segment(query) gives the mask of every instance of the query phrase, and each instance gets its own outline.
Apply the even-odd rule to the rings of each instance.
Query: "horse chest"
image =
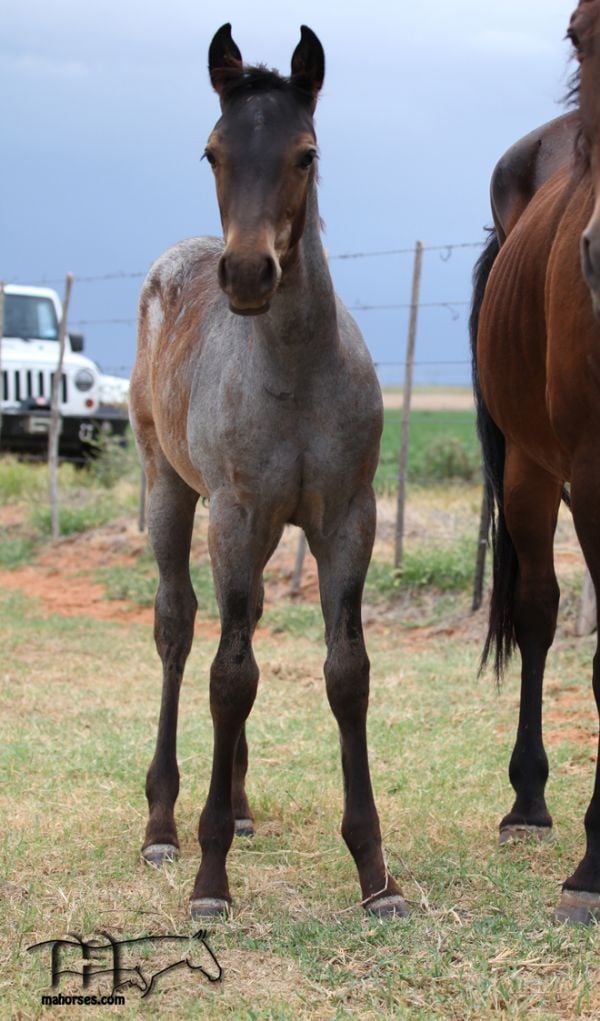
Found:
[[[335,517],[338,506],[346,506],[352,493],[363,480],[370,480],[375,469],[379,431],[377,416],[355,402],[354,411],[324,397],[302,401],[296,395],[278,390],[275,395],[266,392],[263,384],[258,391],[247,384],[244,388],[235,387],[223,397],[223,389],[212,405],[206,401],[201,414],[191,414],[188,426],[189,448],[197,469],[204,479],[210,495],[224,487],[232,489],[239,500],[248,506],[263,506],[283,520],[314,522],[320,529],[324,522]]]

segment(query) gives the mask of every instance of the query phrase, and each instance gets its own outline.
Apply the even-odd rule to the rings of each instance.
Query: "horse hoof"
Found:
[[[179,850],[175,845],[169,844],[150,844],[142,850],[142,857],[145,863],[156,868],[160,868],[166,863],[173,862],[179,859],[180,854]]]
[[[198,920],[206,918],[223,917],[227,918],[230,913],[230,905],[228,901],[218,898],[198,898],[190,900],[190,914],[193,920]]]
[[[501,828],[499,834],[499,845],[502,846],[508,843],[525,841],[530,838],[534,838],[540,841],[547,839],[552,832],[552,827],[520,824],[506,826]]]
[[[240,837],[253,837],[255,833],[253,820],[249,818],[242,818],[238,819],[235,819],[235,836]]]
[[[408,917],[410,912],[404,899],[401,895],[397,895],[383,896],[367,902],[364,906],[366,912],[377,917],[386,919],[396,917]]]
[[[600,921],[600,893],[563,889],[560,901],[554,913],[555,920],[560,923],[565,922],[588,925]]]

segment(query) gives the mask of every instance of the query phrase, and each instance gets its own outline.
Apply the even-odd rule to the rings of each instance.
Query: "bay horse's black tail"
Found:
[[[500,248],[495,230],[491,229],[483,252],[476,264],[473,276],[473,294],[469,326],[472,355],[473,384],[477,417],[477,427],[483,453],[484,482],[491,512],[491,531],[493,558],[493,582],[488,631],[481,659],[480,671],[484,669],[493,647],[495,652],[495,675],[500,678],[515,646],[514,613],[514,599],[518,567],[516,553],[506,526],[503,500],[505,452],[505,440],[503,434],[492,419],[484,403],[480,387],[476,353],[480,311],[488,278]]]

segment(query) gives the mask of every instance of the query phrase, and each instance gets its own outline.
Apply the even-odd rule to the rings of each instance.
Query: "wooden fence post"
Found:
[[[410,316],[405,365],[403,404],[401,421],[396,526],[394,566],[398,570],[402,567],[403,556],[404,520],[406,493],[410,416],[414,354],[416,338],[423,248],[422,241],[417,241],[415,247]]]
[[[483,588],[486,556],[492,508],[489,499],[487,487],[484,482],[484,487],[482,499],[476,561],[472,606],[472,612],[476,612],[481,607],[483,596]]]
[[[597,625],[596,600],[596,594],[594,585],[589,570],[586,569],[583,585],[580,609],[577,625],[577,636],[586,636],[592,634]]]
[[[307,547],[307,542],[305,534],[301,529],[299,537],[295,562],[292,577],[290,589],[290,596],[295,598],[299,595],[302,573]]]
[[[62,372],[67,329],[68,311],[73,281],[73,273],[67,273],[66,277],[62,313],[59,330],[58,347],[58,359],[57,366],[52,378],[50,421],[48,437],[49,499],[51,515],[51,528],[52,540],[56,541],[60,535],[58,489],[58,481],[57,477],[59,437],[61,421],[60,412],[60,398],[62,387]]]

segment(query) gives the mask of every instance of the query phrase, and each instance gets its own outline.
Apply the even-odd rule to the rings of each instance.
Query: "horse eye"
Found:
[[[567,37],[571,42],[578,53],[582,52],[581,51],[581,41],[575,30],[571,28],[567,31]]]
[[[305,152],[299,157],[297,165],[301,168],[308,169],[312,164],[317,155],[316,150],[310,149]]]
[[[216,161],[215,157],[210,150],[206,149],[204,152],[203,156],[207,161],[211,167],[215,167]]]

